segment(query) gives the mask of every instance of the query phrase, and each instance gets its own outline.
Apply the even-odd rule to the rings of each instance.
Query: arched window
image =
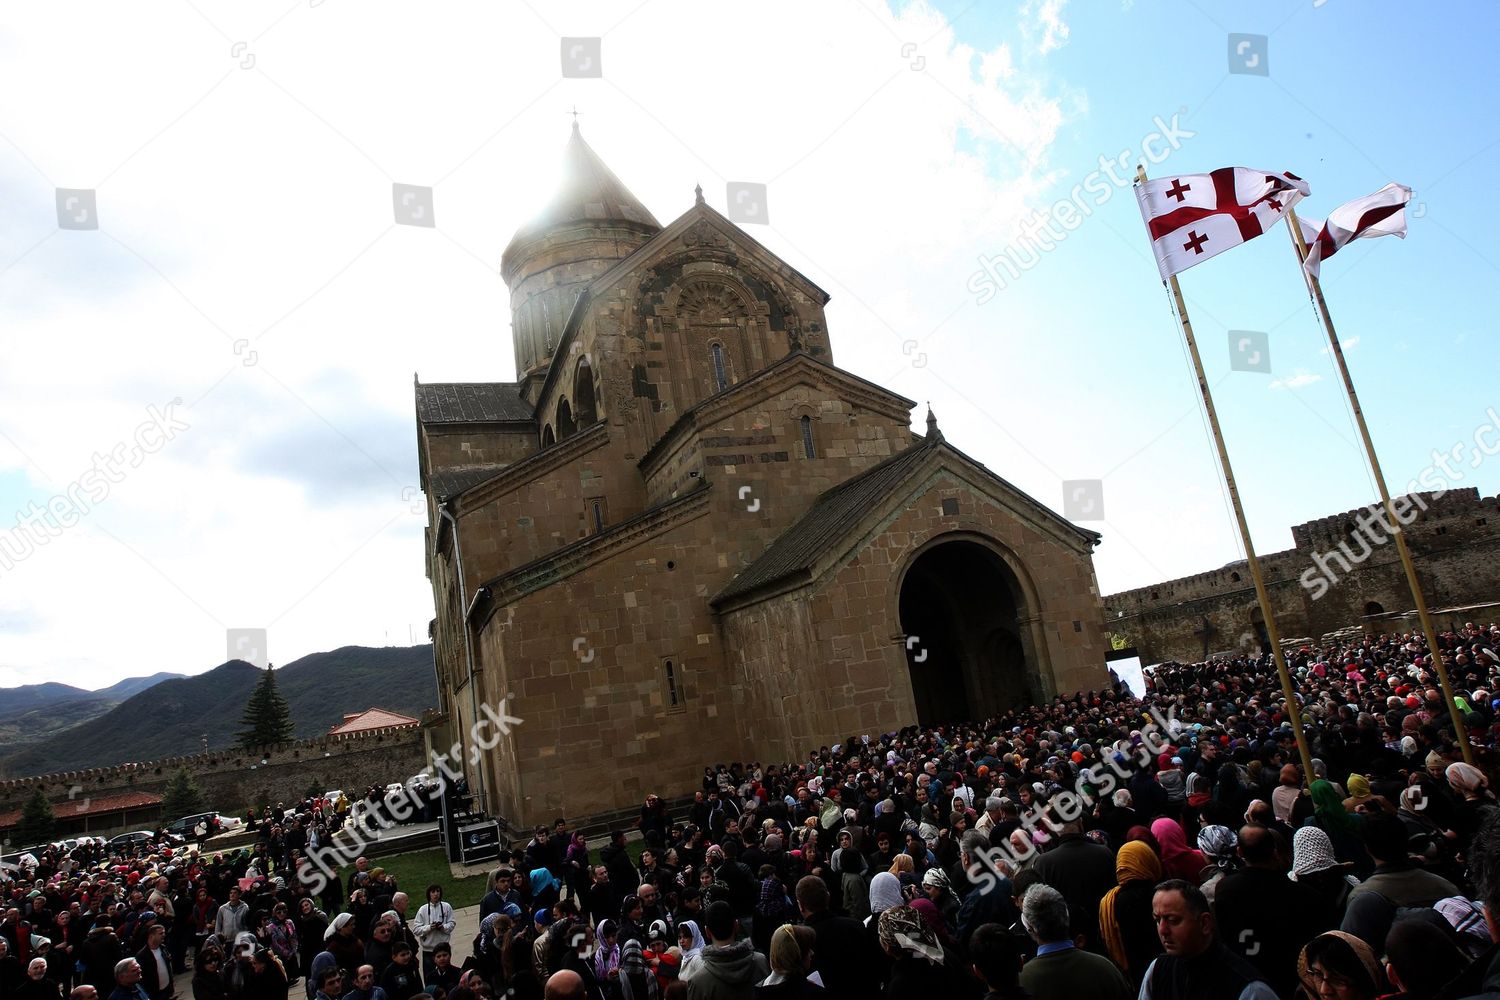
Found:
[[[1365,605],[1364,614],[1367,616],[1383,614],[1384,610],[1383,606],[1378,602],[1371,601]]]
[[[806,458],[815,458],[815,451],[812,428],[812,422],[810,416],[803,415],[800,419],[800,425],[804,454]]]
[[[586,359],[582,359],[575,372],[573,391],[575,407],[575,420],[580,429],[592,426],[598,419],[593,376],[591,367]]]
[[[541,438],[541,443],[542,447],[549,447],[555,443],[555,436],[552,426],[549,424],[544,427]]]
[[[560,440],[564,440],[573,435],[577,429],[570,404],[564,397],[558,404],[556,415],[558,436]]]
[[[710,347],[713,376],[715,384],[715,391],[724,391],[728,385],[727,372],[722,344],[715,342]]]

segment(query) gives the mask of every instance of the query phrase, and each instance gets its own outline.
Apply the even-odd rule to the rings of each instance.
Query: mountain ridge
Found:
[[[0,776],[16,777],[158,759],[233,746],[246,701],[264,672],[246,661],[229,660],[201,674],[163,679],[92,715],[0,757]],[[437,703],[431,644],[409,647],[347,647],[309,654],[276,669],[277,688],[289,704],[296,739],[316,738],[344,720],[343,715],[376,706],[415,717]],[[71,715],[74,706],[98,708],[98,699],[61,703]],[[29,709],[30,717],[57,718],[56,711]]]

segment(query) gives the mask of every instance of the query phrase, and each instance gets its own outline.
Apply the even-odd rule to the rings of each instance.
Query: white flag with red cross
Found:
[[[1152,247],[1162,280],[1263,234],[1302,198],[1311,193],[1307,183],[1293,174],[1234,167],[1218,169],[1206,174],[1182,175],[1145,181],[1136,186],[1138,203],[1152,241]]]
[[[1331,211],[1326,221],[1320,225],[1316,220],[1298,219],[1308,250],[1303,267],[1314,277],[1318,277],[1321,262],[1355,239],[1392,235],[1405,239],[1407,229],[1404,208],[1413,196],[1412,188],[1391,182],[1373,194],[1347,202]]]

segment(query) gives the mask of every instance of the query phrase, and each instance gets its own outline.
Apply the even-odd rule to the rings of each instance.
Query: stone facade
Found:
[[[1364,625],[1371,629],[1415,627],[1411,594],[1393,542],[1370,545],[1357,525],[1380,509],[1378,505],[1310,521],[1291,528],[1295,547],[1259,556],[1279,633],[1283,638],[1319,637],[1345,627]],[[1257,649],[1263,640],[1261,614],[1245,561],[1215,570],[1105,597],[1107,628],[1136,646],[1145,662],[1200,660],[1206,653]],[[1420,511],[1405,530],[1429,608],[1436,609],[1500,601],[1500,508],[1495,497],[1481,498],[1474,487],[1419,494],[1396,502],[1403,518]]]
[[[507,247],[502,269],[511,288],[518,382],[415,385],[420,473],[430,512],[425,558],[436,610],[432,631],[448,740],[462,741],[471,784],[490,811],[520,825],[629,807],[651,790],[668,798],[695,789],[703,766],[718,761],[800,757],[809,747],[951,715],[960,703],[982,714],[1024,699],[1097,687],[1105,680],[1101,606],[1090,553],[1100,537],[1063,520],[945,442],[931,414],[925,436],[911,432],[911,401],[835,367],[824,314],[827,294],[701,201],[661,228],[575,132],[567,149],[562,192]],[[520,723],[482,738],[472,728],[502,705]],[[602,762],[616,778],[605,787],[589,775]],[[967,595],[941,592],[944,578],[966,583]]]

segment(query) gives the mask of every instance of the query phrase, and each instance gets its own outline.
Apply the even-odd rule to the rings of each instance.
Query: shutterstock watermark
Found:
[[[1179,126],[1182,109],[1166,123],[1159,114],[1152,119],[1156,129],[1142,139],[1138,154],[1127,148],[1113,158],[1100,154],[1097,169],[1091,172],[1064,197],[1042,212],[1033,211],[1021,224],[1021,234],[994,257],[982,254],[978,258],[979,268],[970,275],[966,288],[976,296],[976,304],[984,305],[1009,284],[1036,266],[1043,254],[1051,251],[1098,209],[1111,200],[1117,190],[1128,187],[1134,182],[1129,162],[1143,158],[1154,165],[1164,161],[1197,133]]]
[[[1148,768],[1158,755],[1172,746],[1172,740],[1183,729],[1172,706],[1164,716],[1154,705],[1148,710],[1151,718],[1140,730],[1141,743],[1134,747],[1124,761],[1115,760],[1115,750],[1102,754],[1102,765],[1090,770],[1087,777],[1081,776],[1073,789],[1058,791],[1044,803],[1039,801],[1020,816],[1021,828],[1033,834],[1043,825],[1053,833],[1059,833],[1065,825],[1081,818],[1086,810],[1124,785],[1135,772]],[[965,872],[981,893],[988,892],[1001,877],[1008,878],[1020,864],[1037,852],[1034,845],[1022,853],[1008,841],[992,845],[978,857],[972,859]]]
[[[1383,505],[1373,505],[1354,516],[1350,532],[1331,550],[1313,554],[1313,565],[1301,574],[1299,581],[1315,600],[1320,599],[1347,574],[1367,560],[1402,528],[1413,523],[1428,507],[1430,502],[1417,491],[1432,493],[1431,500],[1437,501],[1465,477],[1465,454],[1468,453],[1467,469],[1477,469],[1487,457],[1500,453],[1500,416],[1492,405],[1484,412],[1489,421],[1479,424],[1469,439],[1461,439],[1446,451],[1432,450],[1432,464],[1406,485],[1407,495],[1392,498],[1392,512],[1388,514]]]
[[[421,807],[416,791],[409,783],[405,785],[384,799],[385,809],[364,813],[360,821],[347,828],[347,836],[332,837],[328,843],[310,851],[297,877],[317,896],[330,882],[338,882],[338,869],[354,862],[381,833],[411,818]],[[469,764],[478,766],[483,754],[493,749],[523,720],[507,713],[508,694],[497,706],[480,705],[479,717],[470,728],[467,759]],[[427,773],[436,775],[440,789],[464,777],[460,765],[465,758],[463,742],[457,742],[445,753],[432,752]]]
[[[128,440],[118,442],[105,453],[94,452],[91,466],[43,504],[31,500],[25,509],[16,511],[14,527],[0,530],[0,572],[11,570],[50,542],[75,526],[94,509],[107,500],[114,486],[124,481],[130,470],[138,468],[147,457],[160,451],[191,425],[176,415],[176,408],[183,404],[179,396],[159,407],[154,404],[147,406],[147,419],[138,424]]]

